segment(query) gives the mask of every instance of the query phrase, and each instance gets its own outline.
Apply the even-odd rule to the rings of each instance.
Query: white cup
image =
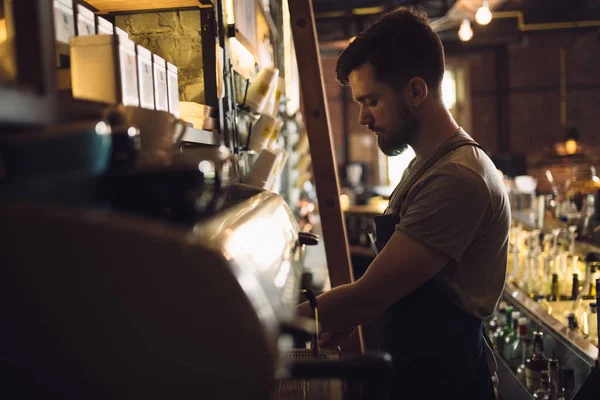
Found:
[[[244,180],[248,184],[260,188],[268,188],[278,160],[280,157],[280,153],[264,149],[260,153]]]
[[[261,69],[249,87],[246,95],[245,104],[257,113],[263,113],[265,109],[268,100],[268,96],[272,88],[277,85],[279,74],[279,70],[273,68],[267,67],[262,69]]]
[[[261,114],[260,118],[253,124],[250,135],[250,141],[248,145],[248,148],[258,153],[265,148],[271,139],[273,134],[274,129],[276,128],[277,120],[271,116],[266,114]]]

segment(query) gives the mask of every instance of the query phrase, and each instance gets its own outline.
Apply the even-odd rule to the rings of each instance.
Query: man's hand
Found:
[[[341,352],[341,345],[353,335],[357,328],[348,331],[338,332],[325,332],[320,335],[319,340],[319,344],[321,348],[332,349]]]

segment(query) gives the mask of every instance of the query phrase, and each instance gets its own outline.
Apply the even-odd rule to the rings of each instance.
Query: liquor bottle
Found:
[[[513,345],[518,339],[517,335],[518,331],[519,322],[521,314],[519,311],[513,311],[511,315],[512,327],[511,331],[506,334],[503,339],[504,343],[502,346],[502,353],[501,353],[503,357],[507,362],[512,359],[512,351]]]
[[[546,394],[548,392],[549,386],[548,372],[545,370],[540,372],[540,387],[533,391],[533,398],[536,399],[543,399],[543,398]]]
[[[543,400],[558,400],[558,398],[561,393],[560,376],[561,372],[558,360],[554,356],[554,348],[552,358],[548,360],[548,389],[546,393],[543,397]]]
[[[587,322],[588,326],[588,338],[593,341],[598,339],[598,324],[597,307],[597,303],[591,303],[589,306],[588,316],[587,314],[588,320]]]
[[[526,385],[530,392],[534,392],[542,387],[542,372],[547,371],[547,360],[543,354],[543,332],[534,332],[533,345],[533,353],[531,357],[527,359],[525,364],[526,380]]]
[[[570,368],[564,368],[564,366],[561,370],[561,392],[557,400],[572,400],[572,391],[574,387],[574,370]]]
[[[490,336],[492,336],[496,330],[500,329],[506,322],[506,313],[505,315],[507,304],[505,301],[501,301],[498,305],[497,311],[486,323],[488,331]]]
[[[560,289],[559,285],[558,274],[554,273],[553,275],[552,273],[552,278],[550,296],[548,297],[548,301],[559,301],[560,299]]]
[[[516,375],[518,380],[524,384],[526,384],[526,368],[525,364],[530,356],[532,339],[528,336],[524,336],[522,341],[521,354],[521,361],[520,365],[516,369]]]
[[[527,356],[526,352],[527,350],[525,340],[527,336],[528,330],[527,324],[529,319],[522,317],[518,319],[518,325],[516,339],[511,343],[506,359],[509,365],[512,369],[516,371],[522,363],[524,365]]]
[[[576,272],[573,275],[572,281],[571,296],[571,300],[576,300],[578,297],[580,290],[579,276]]]
[[[495,337],[496,341],[496,347],[499,353],[503,355],[504,344],[504,340],[507,335],[512,331],[512,316],[513,310],[512,306],[507,306],[505,314],[506,314],[506,323],[501,329]]]

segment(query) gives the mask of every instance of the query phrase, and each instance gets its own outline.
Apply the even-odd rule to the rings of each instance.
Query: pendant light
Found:
[[[478,24],[481,25],[486,25],[490,23],[492,19],[492,14],[490,10],[489,5],[487,0],[483,0],[482,6],[478,9],[475,15],[475,19]]]
[[[472,39],[473,35],[473,32],[469,19],[465,18],[462,22],[458,31],[458,35],[460,40],[466,42]]]

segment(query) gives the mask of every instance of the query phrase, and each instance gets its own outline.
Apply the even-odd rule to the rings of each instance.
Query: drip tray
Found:
[[[276,381],[271,400],[342,400],[342,392],[341,381],[338,379],[282,379]],[[315,357],[310,350],[298,349],[292,352],[288,355],[290,360],[301,360],[314,359]],[[338,359],[337,353],[320,352],[319,359]]]

